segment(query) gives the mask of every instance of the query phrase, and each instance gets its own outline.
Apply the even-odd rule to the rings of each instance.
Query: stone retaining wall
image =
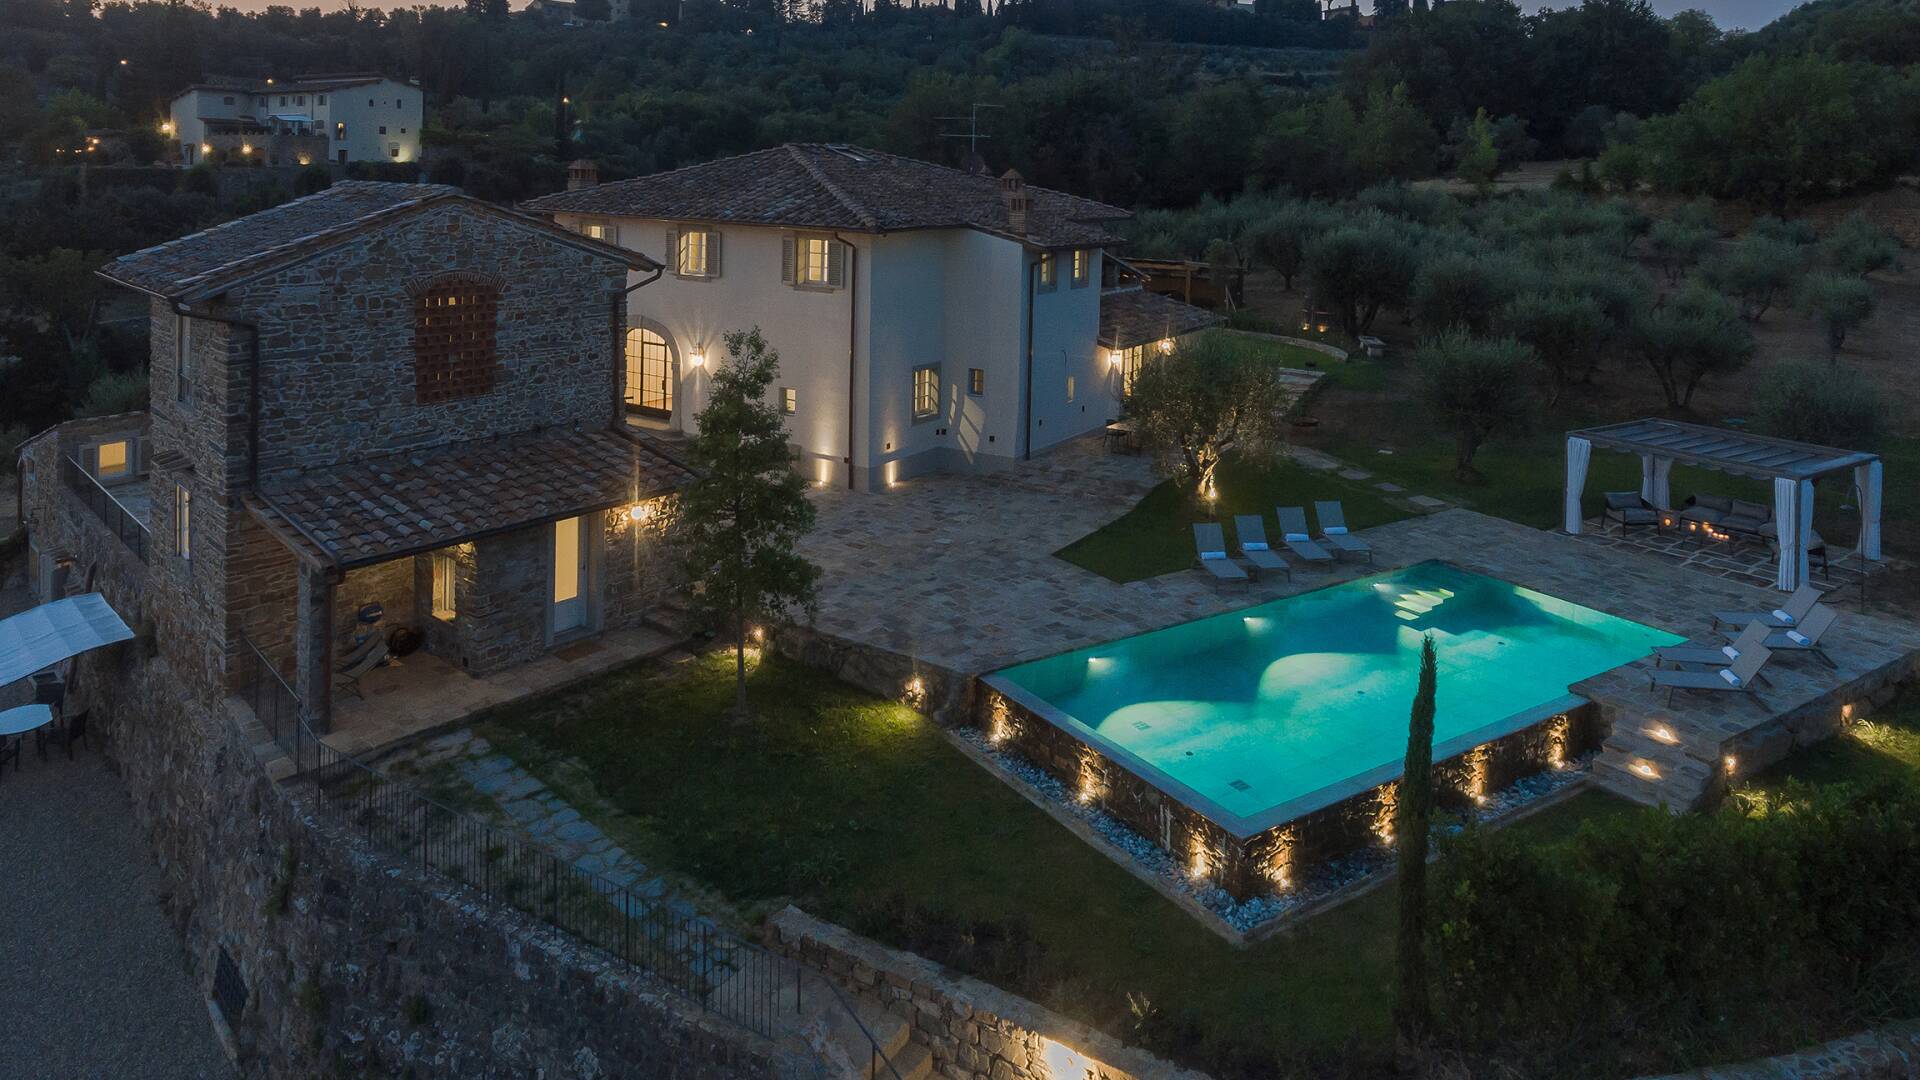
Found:
[[[910,1038],[931,1050],[934,1075],[950,1080],[1209,1080],[1205,1075],[1175,1065],[988,984],[960,975],[917,955],[896,951],[789,907],[768,919],[768,946],[819,969],[854,997],[879,1005],[910,1023]]]
[[[1389,834],[1397,803],[1397,781],[1381,785],[1246,838],[1240,838],[1070,732],[1050,722],[995,689],[982,685],[976,693],[976,722],[994,743],[1010,747],[1168,852],[1197,877],[1210,878],[1240,901],[1287,887],[1309,866],[1367,847]],[[1593,707],[1588,706],[1552,717],[1435,764],[1432,777],[1437,800],[1443,807],[1468,808],[1476,798],[1503,789],[1521,778],[1596,748],[1601,740]]]
[[[799,625],[778,628],[773,645],[781,654],[799,662],[832,673],[836,678],[884,698],[900,701],[947,727],[966,723],[972,715],[976,680],[902,654],[843,639]]]
[[[1770,1058],[1713,1067],[1662,1077],[1657,1080],[1903,1080],[1920,1074],[1920,1020],[1908,1020]]]

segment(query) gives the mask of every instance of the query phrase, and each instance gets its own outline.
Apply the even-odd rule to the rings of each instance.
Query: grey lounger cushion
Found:
[[[1218,523],[1195,523],[1193,527],[1197,555],[1201,566],[1220,581],[1231,581],[1244,582],[1248,580],[1248,574],[1227,556],[1223,531]]]
[[[1670,669],[1656,669],[1651,672],[1653,687],[1668,689],[1670,701],[1674,691],[1681,689],[1721,692],[1752,693],[1761,670],[1772,654],[1765,646],[1756,646],[1748,652],[1744,652],[1728,666],[1706,671]]]
[[[1725,666],[1735,661],[1742,653],[1764,644],[1769,631],[1764,624],[1754,621],[1732,643],[1718,646],[1684,645],[1662,647],[1654,649],[1656,662],[1718,666]]]
[[[1344,517],[1344,510],[1340,501],[1315,501],[1315,510],[1321,529],[1320,540],[1342,552],[1366,555],[1371,562],[1372,550],[1368,541],[1349,533]]]
[[[1765,612],[1719,611],[1712,614],[1715,627],[1722,624],[1743,626],[1754,621],[1758,621],[1772,628],[1781,629],[1793,627],[1811,611],[1821,596],[1821,591],[1810,584],[1802,584],[1780,607]]]
[[[1331,562],[1334,556],[1310,538],[1303,507],[1276,507],[1276,515],[1284,545],[1298,557],[1311,562]]]
[[[1234,520],[1242,558],[1261,571],[1278,571],[1290,575],[1290,565],[1279,555],[1271,550],[1267,541],[1262,518],[1258,515],[1237,515]]]

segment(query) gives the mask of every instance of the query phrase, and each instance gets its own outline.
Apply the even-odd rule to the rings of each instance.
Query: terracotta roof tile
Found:
[[[1223,322],[1223,317],[1213,312],[1137,287],[1108,290],[1101,297],[1099,343],[1108,348],[1122,349],[1203,329]]]
[[[613,431],[550,431],[463,442],[262,480],[258,500],[336,563],[348,567],[378,562],[519,527],[668,493],[691,481],[694,474],[642,435]]]
[[[1009,235],[1007,206],[996,178],[886,153],[838,144],[790,144],[657,174],[546,195],[526,202],[524,208],[537,211],[871,232],[932,228],[969,228]],[[1120,240],[1106,225],[1132,216],[1124,209],[1029,184],[1028,238],[1046,247],[1097,246]]]

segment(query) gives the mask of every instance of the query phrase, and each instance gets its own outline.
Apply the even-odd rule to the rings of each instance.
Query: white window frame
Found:
[[[940,410],[940,364],[917,365],[913,370],[911,389],[911,411],[914,422],[921,422],[938,418]]]
[[[794,272],[796,284],[814,287],[828,287],[831,282],[832,246],[834,242],[831,237],[816,235],[804,235],[796,238],[796,252]]]
[[[1066,375],[1065,396],[1066,403],[1074,403],[1076,399],[1077,383],[1076,378],[1073,374]]]
[[[617,243],[618,237],[618,230],[617,226],[601,222],[582,222],[579,228],[580,234],[594,239],[609,243]]]
[[[176,482],[174,505],[176,549],[180,559],[184,562],[191,560],[191,527],[192,493],[184,483]]]
[[[786,415],[794,415],[797,411],[797,390],[793,386],[779,387],[779,400],[782,413]]]
[[[175,358],[176,400],[183,404],[191,401],[190,359],[191,355],[192,320],[185,313],[175,313]]]
[[[1123,399],[1131,396],[1134,383],[1142,366],[1148,358],[1149,345],[1144,343],[1118,350],[1115,366],[1119,374],[1121,395]]]
[[[714,231],[708,228],[692,227],[683,227],[677,230],[673,255],[676,277],[704,279],[714,277]]]
[[[983,368],[970,368],[968,378],[968,392],[970,396],[983,396],[985,388],[985,373]]]
[[[1038,259],[1038,290],[1043,291],[1052,291],[1057,287],[1058,279],[1058,260],[1052,252],[1042,252]]]
[[[1091,249],[1077,248],[1071,252],[1071,260],[1070,283],[1073,288],[1084,287],[1090,282],[1092,259]]]
[[[435,552],[431,558],[431,590],[430,597],[431,613],[434,618],[449,622],[453,621],[457,614],[457,561],[451,552]]]

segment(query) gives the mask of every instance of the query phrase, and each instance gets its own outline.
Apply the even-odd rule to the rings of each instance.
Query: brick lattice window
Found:
[[[486,394],[493,389],[496,370],[496,319],[499,290],[493,283],[459,280],[432,285],[415,295],[415,352],[416,396],[419,403],[443,402]]]

